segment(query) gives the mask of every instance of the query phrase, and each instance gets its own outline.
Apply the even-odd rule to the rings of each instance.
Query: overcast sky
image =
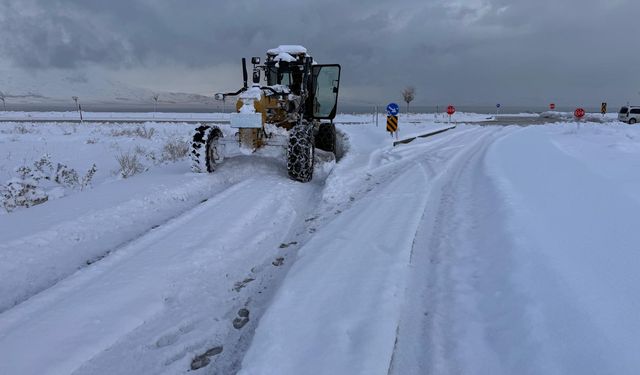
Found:
[[[236,89],[241,84],[240,57],[263,56],[266,50],[281,44],[303,44],[320,63],[338,63],[342,65],[341,97],[350,103],[368,104],[399,100],[402,87],[415,85],[417,106],[439,103],[538,105],[554,102],[569,105],[596,105],[605,100],[613,103],[640,102],[640,0],[630,0],[268,0],[0,0],[0,65],[42,72],[58,70],[101,72],[130,84],[160,90],[205,93]]]

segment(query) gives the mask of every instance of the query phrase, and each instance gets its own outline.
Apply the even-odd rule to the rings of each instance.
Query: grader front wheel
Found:
[[[289,133],[289,142],[287,156],[287,168],[289,177],[294,180],[302,182],[307,182],[311,181],[313,174],[315,151],[313,139],[313,127],[301,124],[292,128]]]

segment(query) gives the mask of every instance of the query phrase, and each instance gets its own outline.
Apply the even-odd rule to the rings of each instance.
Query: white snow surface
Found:
[[[635,353],[640,345],[639,298],[640,235],[634,228],[640,209],[640,161],[640,128],[616,123],[565,123],[524,127],[466,125],[460,122],[482,120],[482,115],[464,114],[453,130],[395,147],[380,118],[379,128],[371,115],[340,115],[337,119],[340,151],[338,161],[319,151],[313,181],[304,185],[287,179],[283,152],[272,151],[226,159],[213,174],[191,174],[188,160],[162,157],[168,141],[188,142],[195,124],[134,124],[0,123],[0,185],[16,177],[15,166],[32,164],[44,154],[83,173],[95,162],[98,170],[90,186],[82,190],[65,187],[51,190],[49,202],[0,214],[0,374],[187,374],[197,357],[206,354],[210,363],[195,373],[244,374],[639,374],[640,360]],[[400,118],[400,138],[449,128],[448,119],[416,114]],[[118,176],[116,156],[129,152],[138,155],[145,170],[127,179]],[[247,324],[234,329],[243,308],[249,315]],[[223,125],[225,137],[235,131]]]
[[[300,45],[279,45],[277,48],[269,49],[266,54],[273,55],[287,54],[289,55],[302,54],[306,54],[308,50],[304,47]]]

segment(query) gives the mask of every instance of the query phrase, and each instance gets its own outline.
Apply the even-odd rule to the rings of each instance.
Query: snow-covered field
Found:
[[[395,147],[381,120],[377,128],[371,115],[342,115],[337,119],[344,156],[337,162],[318,160],[313,182],[304,184],[288,180],[283,158],[257,155],[227,159],[214,174],[192,174],[182,152],[195,126],[183,123],[159,124],[0,123],[0,185],[32,183],[45,202],[31,207],[0,207],[0,374],[236,374],[639,374],[640,312],[640,232],[634,229],[640,213],[640,128],[615,122],[521,126],[485,126],[458,124],[455,129]],[[420,114],[400,119],[401,138],[447,128],[443,118]],[[464,114],[457,121],[482,121],[487,115]],[[126,160],[133,169],[121,169]]]

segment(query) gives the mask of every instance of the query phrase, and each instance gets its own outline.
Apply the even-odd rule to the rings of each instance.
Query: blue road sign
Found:
[[[502,105],[498,103],[497,105],[496,103],[496,108],[500,108],[501,106]]]
[[[399,108],[398,104],[394,103],[390,103],[386,108],[387,114],[390,116],[397,116],[399,113],[400,108]]]

